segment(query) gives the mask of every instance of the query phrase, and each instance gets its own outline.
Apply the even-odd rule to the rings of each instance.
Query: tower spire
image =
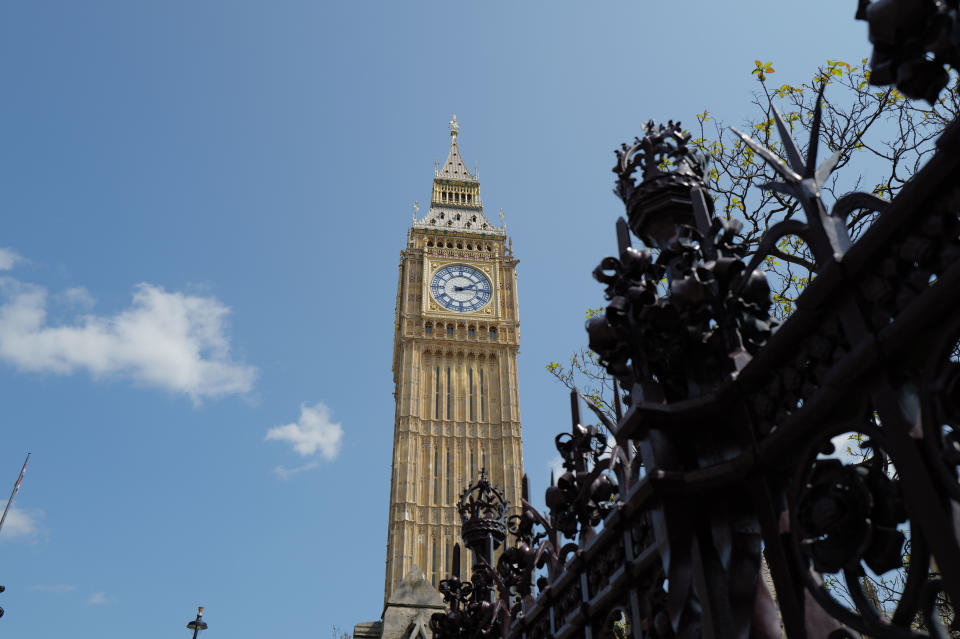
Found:
[[[501,235],[504,231],[493,224],[485,217],[479,191],[478,171],[471,173],[463,160],[458,143],[460,125],[455,114],[449,122],[450,140],[450,149],[442,168],[436,168],[429,210],[423,218],[415,221],[414,227],[450,230],[468,230]]]
[[[437,177],[449,180],[453,180],[476,183],[477,179],[476,175],[471,173],[464,162],[458,144],[458,137],[460,126],[455,113],[449,123],[450,133],[450,149],[446,161],[437,174]]]

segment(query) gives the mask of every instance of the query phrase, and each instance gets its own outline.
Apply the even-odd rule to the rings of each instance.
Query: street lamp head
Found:
[[[202,619],[204,608],[203,606],[199,606],[196,618],[187,624],[187,629],[194,631],[194,638],[196,638],[199,631],[207,629],[208,625]]]

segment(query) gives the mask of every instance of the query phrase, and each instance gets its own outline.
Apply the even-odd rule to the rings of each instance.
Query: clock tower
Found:
[[[421,573],[434,588],[450,571],[453,544],[459,541],[460,521],[456,507],[461,492],[485,467],[492,483],[502,487],[513,512],[519,512],[522,470],[522,456],[517,367],[519,321],[516,291],[516,260],[501,216],[497,227],[486,218],[479,190],[478,171],[466,168],[458,144],[459,127],[455,115],[450,124],[450,149],[445,163],[435,171],[429,209],[421,218],[416,212],[400,257],[393,362],[396,401],[386,564],[385,602],[406,577]],[[461,574],[469,575],[467,552],[463,553]]]

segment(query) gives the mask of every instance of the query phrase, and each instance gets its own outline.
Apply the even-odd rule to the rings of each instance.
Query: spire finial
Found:
[[[453,113],[452,119],[449,123],[450,129],[450,133],[453,140],[455,142],[459,131],[460,125],[457,121],[456,115]]]
[[[419,208],[419,201],[415,201],[413,207],[414,212],[413,215],[413,221],[416,222],[418,218]]]
[[[499,210],[499,215],[501,224],[501,228],[504,224],[504,212],[502,206]]]

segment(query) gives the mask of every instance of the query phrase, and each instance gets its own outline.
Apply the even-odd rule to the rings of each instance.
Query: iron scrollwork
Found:
[[[772,225],[752,253],[738,240],[739,224],[717,216],[706,182],[708,162],[679,123],[645,124],[643,135],[617,150],[616,191],[627,215],[616,222],[617,254],[603,259],[593,274],[603,286],[608,305],[587,323],[588,342],[614,380],[613,416],[573,391],[571,430],[554,438],[564,470],[545,490],[545,513],[531,506],[526,476],[519,512],[506,517],[508,506],[483,475],[462,497],[463,540],[475,556],[471,580],[460,580],[458,549],[451,578],[440,583],[451,611],[433,617],[435,637],[543,638],[557,636],[660,638],[780,636],[780,623],[789,638],[854,636],[857,631],[881,639],[960,636],[960,623],[950,603],[960,601],[960,545],[955,514],[960,508],[960,197],[960,124],[947,128],[932,159],[890,203],[865,193],[848,193],[827,210],[819,191],[840,157],[835,152],[818,166],[820,99],[804,153],[774,108],[784,159],[740,132],[741,141],[771,165],[779,180],[762,186],[798,201],[804,217]],[[945,85],[943,66],[960,67],[958,0],[861,0],[857,16],[869,22],[874,51],[872,83],[895,84],[908,96],[934,100]],[[770,291],[760,265],[785,234],[802,237],[814,259],[816,275],[797,300],[797,311],[779,326],[771,315]],[[847,234],[846,218],[855,208],[878,212],[872,226],[854,243]],[[900,580],[885,598],[871,584]],[[592,425],[579,413],[582,399],[596,419]],[[770,576],[761,580],[761,544]]]
[[[607,308],[589,320],[587,327],[591,349],[598,353],[629,396],[655,403],[678,401],[699,396],[721,385],[734,372],[742,368],[765,342],[776,322],[770,315],[769,288],[762,270],[746,270],[745,249],[734,240],[741,224],[735,220],[721,220],[712,216],[712,199],[707,198],[703,181],[705,161],[697,150],[689,146],[689,133],[683,132],[678,122],[658,126],[651,122],[646,125],[646,135],[617,152],[618,193],[626,205],[630,229],[658,254],[631,246],[626,222],[617,222],[619,258],[606,257],[593,273],[596,279],[606,285]],[[634,185],[633,175],[639,168],[644,180]],[[664,167],[676,167],[676,173],[664,173]]]

